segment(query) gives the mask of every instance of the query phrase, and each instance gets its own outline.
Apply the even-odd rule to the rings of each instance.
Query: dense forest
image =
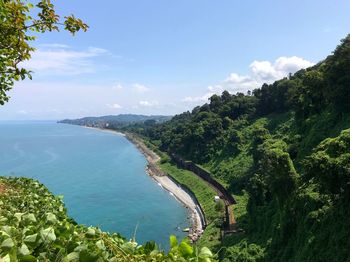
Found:
[[[139,124],[152,125],[158,123],[162,123],[166,121],[171,119],[171,116],[154,115],[152,116],[141,115],[131,114],[121,114],[117,115],[111,115],[96,117],[87,117],[76,119],[65,119],[57,122],[60,123],[71,124],[103,128],[107,127],[113,129],[115,129],[127,126],[131,124]]]
[[[221,95],[213,95],[208,103],[176,116],[164,123],[134,124],[123,129],[140,135],[164,152],[175,153],[202,166],[211,172],[215,178],[229,189],[231,193],[241,200],[240,211],[236,213],[237,225],[245,232],[226,237],[218,248],[222,261],[350,261],[350,211],[349,207],[350,193],[350,35],[348,35],[331,55],[311,68],[301,70],[271,84],[265,84],[260,88],[246,94],[241,93],[231,94],[225,90]]]

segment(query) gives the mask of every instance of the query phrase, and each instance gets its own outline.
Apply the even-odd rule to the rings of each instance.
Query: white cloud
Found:
[[[272,63],[269,61],[253,61],[249,67],[251,71],[250,75],[244,76],[240,75],[236,73],[231,73],[228,78],[223,81],[219,86],[221,86],[223,90],[227,90],[233,93],[240,92],[244,92],[258,88],[264,83],[270,84],[277,80],[282,78],[288,76],[289,73],[294,73],[300,69],[309,67],[315,64],[302,58],[295,56],[291,57],[280,57]]]
[[[145,107],[153,107],[159,105],[158,101],[154,100],[155,101],[151,101],[143,100],[144,101],[139,101],[139,105]]]
[[[294,73],[300,69],[309,67],[314,65],[315,64],[302,58],[295,56],[291,56],[293,57],[281,57],[276,60],[275,65],[276,70],[285,74],[292,73]]]
[[[264,81],[268,81],[272,79],[275,79],[279,77],[279,72],[277,72],[273,65],[268,61],[253,61],[255,62],[251,63],[250,68],[253,74],[253,77]]]
[[[119,84],[116,84],[112,86],[112,89],[120,91],[118,90],[120,90],[124,89],[123,85]]]
[[[51,43],[49,44],[43,44],[39,45],[42,47],[57,48],[70,48],[70,46],[63,44],[55,43]]]
[[[193,96],[195,97],[188,96],[183,99],[182,98],[182,102],[189,103],[196,103],[201,102],[199,103],[207,102],[210,97],[214,94],[213,92],[209,92],[202,96]]]
[[[47,48],[40,48],[32,53],[32,58],[28,61],[23,62],[21,65],[26,68],[35,72],[39,71],[42,73],[58,75],[75,75],[82,74],[91,73],[95,72],[95,66],[93,62],[93,58],[108,53],[108,51],[101,48],[91,47],[86,50],[82,51],[67,50],[68,46],[57,44],[51,44],[49,47],[47,43],[46,45]]]
[[[133,91],[139,93],[145,93],[150,91],[151,89],[145,86],[146,85],[138,84],[134,84],[133,87]]]
[[[254,78],[250,76],[241,76],[235,73],[231,73],[219,86],[221,86],[221,88],[220,92],[215,93],[219,93],[226,89],[227,90],[234,93],[237,92],[244,92],[248,90],[253,89],[259,86],[259,81]]]
[[[101,54],[108,53],[108,50],[102,48],[94,47],[89,47],[88,50],[89,53],[95,54],[98,55],[96,54]]]
[[[214,93],[218,93],[223,91],[223,87],[220,85],[216,85],[214,86],[209,86],[208,89],[209,91]]]
[[[250,71],[250,75],[241,75],[236,73],[232,73],[224,80],[220,83],[213,86],[208,87],[208,92],[202,96],[186,97],[181,101],[194,104],[199,104],[205,102],[214,94],[219,94],[226,90],[231,93],[244,92],[258,88],[264,83],[270,84],[277,80],[282,78],[288,76],[289,73],[294,73],[300,69],[309,67],[315,64],[302,58],[296,56],[288,57],[278,57],[272,64],[270,61],[254,61],[249,65]]]
[[[121,109],[122,107],[122,106],[116,103],[112,103],[114,104],[107,104],[107,107],[114,109]]]

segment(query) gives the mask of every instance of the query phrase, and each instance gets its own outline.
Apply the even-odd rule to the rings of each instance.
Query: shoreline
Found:
[[[128,133],[124,133],[117,131],[103,128],[83,126],[83,127],[124,136],[126,138],[137,147],[137,148],[145,157],[148,163],[146,168],[146,172],[152,179],[156,183],[165,190],[178,201],[186,208],[189,214],[190,226],[188,235],[189,239],[193,242],[197,241],[202,234],[204,230],[204,225],[203,223],[204,219],[202,216],[203,212],[197,204],[197,200],[195,199],[184,189],[172,180],[169,176],[159,169],[156,162],[160,161],[160,157],[156,153],[150,149],[138,138]]]
[[[87,128],[88,129],[92,129],[101,131],[106,133],[117,134],[125,137],[126,135],[124,133],[109,129],[104,128],[94,127],[86,126],[82,125],[81,127]]]
[[[142,154],[147,158],[148,164],[146,168],[146,173],[159,185],[164,189],[177,200],[185,206],[188,211],[190,215],[190,228],[188,236],[191,241],[194,242],[201,236],[204,230],[204,226],[202,222],[204,219],[201,215],[203,212],[197,204],[197,200],[195,199],[184,189],[179,185],[172,180],[169,176],[159,169],[156,162],[160,161],[160,157],[156,153],[150,149],[138,138],[133,135],[128,133],[124,133],[125,137],[139,149]]]

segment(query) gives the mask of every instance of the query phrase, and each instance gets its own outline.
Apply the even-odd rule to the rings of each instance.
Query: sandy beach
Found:
[[[189,237],[194,243],[198,239],[203,232],[203,226],[201,218],[199,212],[197,211],[198,207],[195,202],[189,194],[180,187],[173,182],[168,176],[163,176],[151,175],[152,178],[162,187],[166,190],[185,206],[189,210],[191,222],[191,227],[189,233]]]
[[[102,128],[95,127],[83,126],[82,127],[89,129],[93,129],[108,133],[116,134],[120,135],[125,136],[125,134],[114,130]]]

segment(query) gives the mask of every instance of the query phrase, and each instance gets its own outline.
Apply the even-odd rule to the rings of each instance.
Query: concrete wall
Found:
[[[220,198],[224,199],[226,203],[230,205],[235,204],[236,204],[236,202],[232,195],[218,182],[213,178],[209,172],[197,165],[191,161],[186,161],[184,160],[180,157],[174,154],[171,155],[173,161],[177,163],[179,166],[183,168],[191,171],[201,178],[206,181],[215,188]]]

